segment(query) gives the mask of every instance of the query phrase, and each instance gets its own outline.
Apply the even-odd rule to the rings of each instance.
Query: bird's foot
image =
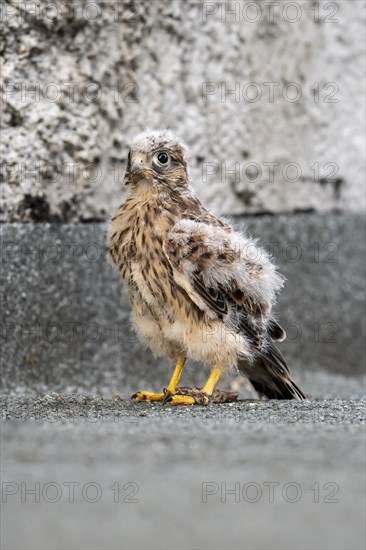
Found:
[[[157,401],[161,401],[164,399],[165,395],[164,393],[156,393],[148,391],[142,390],[144,391],[139,391],[132,395],[131,399],[135,400],[136,401],[146,401],[150,402]]]
[[[176,394],[165,397],[163,401],[163,405],[167,404],[174,405],[193,405],[197,403],[196,399],[192,396],[187,394],[188,395],[179,394]]]
[[[175,405],[190,405],[195,403],[194,399],[180,399],[175,400],[175,394],[168,390],[164,388],[163,393],[155,393],[150,391],[142,390],[132,394],[134,395],[130,398],[136,401],[150,401],[148,402],[157,401],[162,401],[163,405],[167,403],[171,403]],[[183,396],[178,396],[180,398]]]
[[[164,399],[164,402],[179,406],[180,404],[187,405],[195,404],[200,405],[207,405],[210,403],[229,403],[237,400],[238,396],[238,392],[229,392],[218,389],[215,389],[212,395],[208,395],[200,388],[195,387],[191,388],[185,387],[178,387],[175,394]]]
[[[229,403],[237,400],[238,396],[238,392],[229,392],[216,388],[211,396],[202,391],[202,388],[192,387],[194,388],[182,387],[178,387],[174,394],[167,390],[162,393],[156,393],[148,391],[138,391],[130,398],[136,401],[143,401],[148,402],[159,401],[164,404],[177,405],[191,405],[195,404],[200,405],[207,405],[211,403]]]

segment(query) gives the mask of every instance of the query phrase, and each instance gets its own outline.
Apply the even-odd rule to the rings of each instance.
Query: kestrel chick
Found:
[[[129,195],[112,218],[109,233],[110,253],[127,287],[135,321],[140,333],[155,355],[169,357],[176,365],[172,378],[166,390],[158,394],[141,390],[132,397],[137,400],[160,401],[182,404],[209,402],[221,373],[236,369],[246,376],[259,394],[271,399],[305,399],[304,395],[293,381],[285,361],[273,342],[285,339],[285,332],[270,313],[277,294],[283,285],[283,278],[279,275],[268,254],[253,240],[235,231],[227,222],[216,217],[206,210],[189,188],[185,148],[170,131],[146,131],[136,137],[129,152],[125,180]],[[197,392],[177,392],[177,386],[187,357],[205,363],[212,371],[197,400]]]

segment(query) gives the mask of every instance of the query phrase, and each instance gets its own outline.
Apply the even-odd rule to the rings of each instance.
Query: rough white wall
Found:
[[[116,2],[78,0],[65,2],[5,0],[2,6],[3,47],[1,55],[3,87],[2,183],[3,220],[76,220],[106,219],[120,199],[123,164],[129,139],[143,127],[169,126],[191,147],[191,177],[199,195],[208,205],[225,214],[304,211],[357,210],[364,208],[364,60],[365,3],[361,1],[315,2],[196,2],[166,1]],[[236,90],[236,94],[225,95],[225,91]],[[291,100],[301,92],[300,100]],[[250,101],[257,94],[258,101]]]

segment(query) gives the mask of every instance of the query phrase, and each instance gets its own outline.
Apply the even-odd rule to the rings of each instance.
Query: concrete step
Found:
[[[128,300],[122,291],[118,275],[107,261],[106,224],[2,224],[1,229],[2,253],[1,274],[2,294],[1,301],[2,391],[81,391],[110,396],[116,390],[126,397],[139,388],[160,389],[168,383],[171,367],[164,361],[156,358],[139,342],[129,318]],[[365,321],[364,308],[365,287],[364,256],[365,245],[363,216],[351,214],[327,215],[300,214],[276,216],[246,217],[236,219],[237,227],[245,228],[275,255],[280,270],[287,276],[287,283],[276,308],[278,316],[288,333],[288,339],[280,346],[302,390],[316,396],[348,396],[357,394],[364,367],[364,353],[363,338]],[[201,366],[192,364],[187,366],[182,384],[202,384],[207,374]],[[330,385],[328,373],[336,375]]]

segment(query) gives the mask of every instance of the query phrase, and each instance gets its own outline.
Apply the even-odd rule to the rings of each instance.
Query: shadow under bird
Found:
[[[294,382],[284,359],[273,342],[285,340],[285,331],[270,313],[278,292],[283,285],[283,277],[279,274],[266,251],[259,247],[256,241],[234,230],[226,221],[211,214],[194,195],[189,186],[185,146],[169,131],[153,131],[147,130],[136,137],[131,145],[124,182],[129,191],[128,197],[120,206],[112,218],[109,230],[109,247],[111,256],[120,273],[128,291],[134,320],[141,336],[148,344],[155,355],[169,358],[176,366],[168,386],[160,393],[139,390],[132,398],[138,401],[159,401],[184,405],[236,399],[237,395],[218,391],[216,385],[222,373],[237,370],[247,378],[259,395],[271,399],[306,399],[304,395]],[[203,388],[179,388],[179,382],[187,357],[209,366],[211,373]]]

